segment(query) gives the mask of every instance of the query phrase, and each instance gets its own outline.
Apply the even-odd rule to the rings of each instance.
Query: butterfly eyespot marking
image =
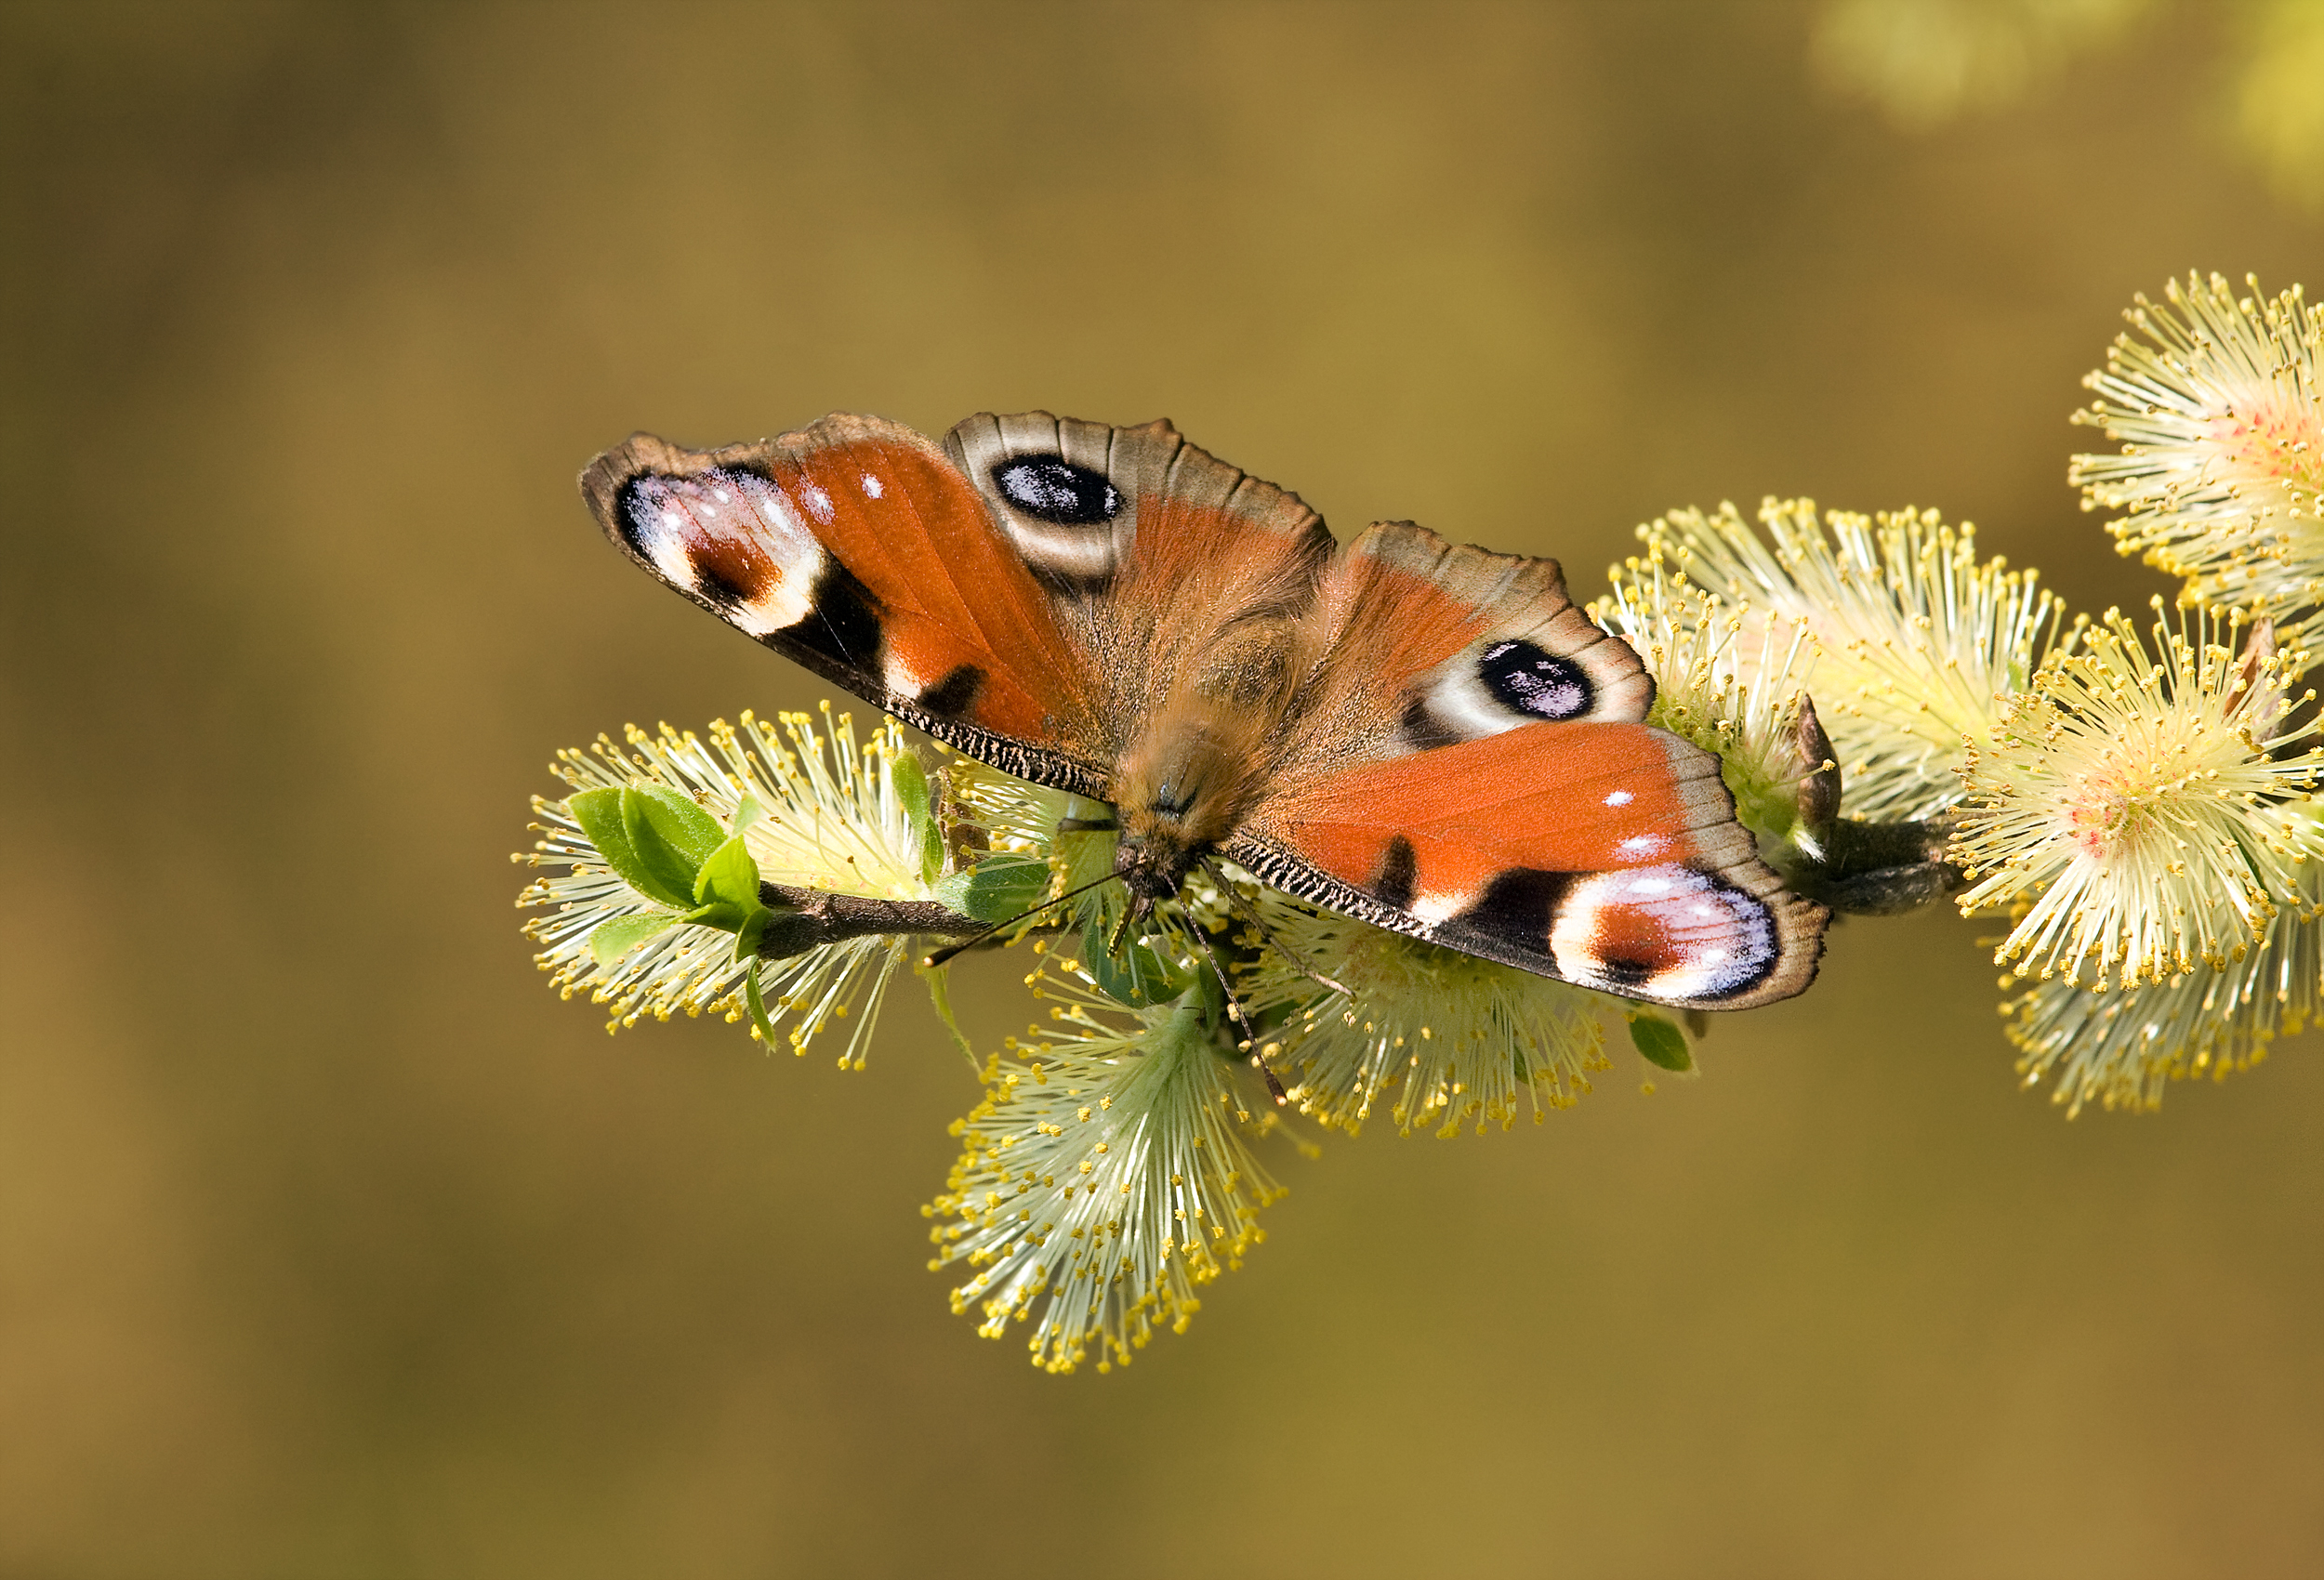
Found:
[[[1580,664],[1552,654],[1527,640],[1498,641],[1478,657],[1477,675],[1495,700],[1513,712],[1552,721],[1569,720],[1588,714],[1594,700],[1595,689]]]
[[[613,510],[614,522],[627,546],[665,578],[690,592],[752,636],[763,638],[812,615],[817,582],[826,570],[836,570],[813,534],[773,482],[751,472],[716,467],[691,478],[642,473],[622,486]]]
[[[1065,460],[1061,454],[1014,456],[997,464],[991,472],[994,485],[1015,510],[1037,520],[1062,525],[1095,526],[1107,522],[1119,513],[1123,503],[1119,493],[1104,475]]]
[[[1547,945],[1561,976],[1582,985],[1665,1000],[1709,1001],[1731,997],[1757,986],[1774,971],[1780,953],[1775,919],[1763,902],[1715,876],[1674,863],[1581,876],[1564,887],[1549,919]]]
[[[1609,705],[1622,712],[1623,695],[1602,689],[1603,673],[1595,673],[1581,658],[1555,652],[1524,638],[1501,638],[1468,649],[1424,677],[1405,696],[1398,734],[1407,750],[1424,751],[1494,735],[1538,722],[1569,722],[1603,717]]]

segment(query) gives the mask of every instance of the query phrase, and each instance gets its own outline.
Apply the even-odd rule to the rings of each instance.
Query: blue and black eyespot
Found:
[[[1529,641],[1506,639],[1485,650],[1478,659],[1478,677],[1495,700],[1512,711],[1533,718],[1553,721],[1572,719],[1589,713],[1594,700],[1594,686],[1579,664],[1550,653]]]
[[[991,472],[994,485],[1017,511],[1038,520],[1063,525],[1097,525],[1112,520],[1121,510],[1120,494],[1103,474],[1064,460],[1060,454],[1016,456],[997,464]]]

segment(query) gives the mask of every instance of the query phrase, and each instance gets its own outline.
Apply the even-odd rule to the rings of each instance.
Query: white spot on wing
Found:
[[[1608,794],[1604,798],[1604,804],[1609,807],[1620,807],[1630,804],[1634,798],[1633,793],[1628,790],[1618,789]]]
[[[883,487],[878,478],[870,472],[862,473],[860,479],[862,489],[866,497],[878,499],[883,496]]]
[[[811,481],[801,481],[799,491],[808,511],[819,524],[829,524],[834,518],[835,508],[829,496],[822,488]]]
[[[923,676],[914,669],[898,654],[891,651],[885,656],[882,678],[891,690],[907,696],[918,697],[933,684],[937,677]]]
[[[1422,892],[1417,894],[1408,909],[1410,914],[1431,923],[1441,923],[1454,915],[1461,907],[1461,897]]]

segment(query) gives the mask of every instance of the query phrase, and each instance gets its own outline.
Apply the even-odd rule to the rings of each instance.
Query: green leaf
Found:
[[[916,755],[906,750],[890,758],[890,774],[898,800],[916,827],[929,818],[931,807],[930,786],[924,769]]]
[[[1630,1034],[1638,1052],[1652,1065],[1675,1073],[1683,1073],[1693,1069],[1693,1061],[1685,1036],[1676,1025],[1659,1017],[1642,1013],[1632,1015],[1629,1020]]]
[[[723,836],[714,821],[684,797],[657,786],[645,789],[605,787],[581,792],[568,798],[567,806],[584,834],[614,872],[640,895],[682,911],[693,904],[693,875],[719,839],[693,853],[705,824],[715,836]],[[682,849],[673,844],[673,835],[686,845]],[[682,813],[669,803],[683,803]]]
[[[938,823],[932,816],[921,835],[921,874],[923,883],[933,885],[943,874],[945,859],[945,849],[943,833]]]
[[[1145,943],[1128,941],[1118,956],[1105,951],[1095,933],[1085,937],[1083,961],[1099,989],[1118,1002],[1135,1007],[1146,1007],[1171,1001],[1182,995],[1195,979],[1193,970],[1173,968]]]
[[[755,966],[745,974],[746,1003],[753,1023],[771,1052],[775,1046],[775,1034],[759,986],[758,969]]]
[[[774,915],[769,908],[759,906],[745,916],[737,928],[733,958],[738,962],[747,960],[758,954]]]
[[[924,768],[918,757],[906,750],[891,759],[891,775],[899,801],[903,805],[921,852],[921,881],[933,885],[942,873],[944,854],[942,832],[934,814],[934,797]]]
[[[632,787],[620,790],[621,827],[634,871],[624,870],[622,876],[642,893],[684,909],[693,903],[695,873],[724,837],[722,829],[687,797],[659,786]]]
[[[706,927],[736,933],[751,915],[751,909],[728,901],[719,900],[696,906],[677,918],[683,924]]]
[[[929,985],[932,1005],[939,1018],[968,1061],[971,1071],[981,1075],[982,1070],[973,1047],[958,1024],[949,999],[948,988],[949,971],[941,968],[930,968],[924,961],[915,964],[915,971]]]
[[[755,861],[747,852],[743,836],[737,835],[720,845],[702,864],[695,876],[693,897],[699,905],[720,901],[742,907],[745,913],[759,905],[759,876]]]
[[[1050,880],[1050,870],[1045,859],[1006,853],[989,858],[965,872],[944,876],[931,887],[934,897],[949,908],[987,925],[1010,921],[1043,900]]]
[[[746,793],[740,800],[729,828],[729,834],[739,836],[767,813],[765,809],[753,795]]]
[[[667,904],[683,907],[691,901],[691,884],[683,894],[667,890],[640,861],[627,834],[622,812],[624,792],[616,787],[603,787],[576,794],[567,799],[567,807],[583,832],[610,868],[633,889]]]
[[[601,925],[589,933],[588,943],[592,956],[599,966],[610,967],[633,948],[676,925],[680,918],[667,914],[652,914],[615,918]]]
[[[630,787],[630,794],[651,806],[650,815],[657,831],[696,868],[728,837],[728,833],[711,815],[683,792],[663,785],[647,783]]]

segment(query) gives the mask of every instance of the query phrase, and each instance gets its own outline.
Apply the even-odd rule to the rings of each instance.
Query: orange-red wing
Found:
[[[1087,656],[1057,622],[1053,596],[1037,582],[974,487],[940,448],[912,430],[873,416],[835,415],[772,441],[694,453],[641,434],[595,460],[582,476],[583,490],[609,537],[653,574],[755,638],[898,717],[1023,777],[1102,795],[1110,758]]]
[[[1785,891],[1736,820],[1714,757],[1663,731],[1637,724],[1543,722],[1389,758],[1303,773],[1263,802],[1227,852],[1278,888],[1453,948],[1632,997],[1686,1006],[1738,1008],[1791,995],[1812,979],[1825,913]]]

